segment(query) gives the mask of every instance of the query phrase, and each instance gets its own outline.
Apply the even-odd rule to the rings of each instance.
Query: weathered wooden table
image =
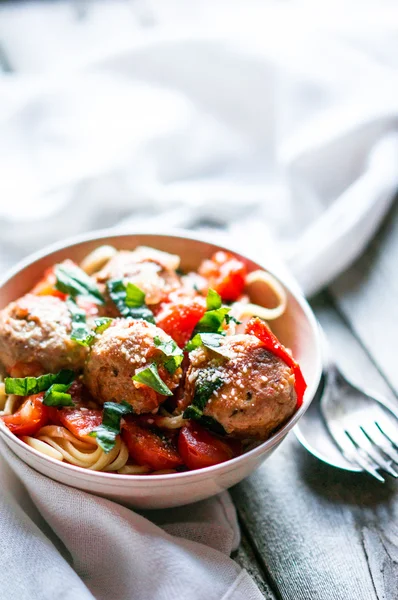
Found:
[[[329,467],[308,454],[292,433],[264,465],[247,480],[233,489],[232,494],[238,510],[243,534],[242,544],[234,558],[253,575],[267,600],[398,600],[398,481],[388,477],[384,485],[364,474],[350,473]],[[397,206],[387,218],[384,226],[364,256],[323,294],[313,300],[312,305],[332,345],[337,362],[351,378],[397,402],[398,382],[398,357],[395,337],[398,331],[398,210]]]

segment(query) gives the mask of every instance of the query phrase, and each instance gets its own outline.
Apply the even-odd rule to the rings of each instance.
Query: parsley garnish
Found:
[[[122,417],[133,412],[132,406],[124,401],[120,403],[105,402],[104,405],[102,421],[101,425],[92,430],[88,435],[96,438],[99,446],[108,454],[115,446],[117,436],[120,432],[120,423]]]
[[[68,294],[74,298],[77,296],[82,296],[97,304],[104,304],[104,299],[94,281],[81,269],[77,265],[63,264],[57,264],[55,268],[56,283],[55,286],[59,291]]]
[[[148,367],[138,370],[132,378],[133,381],[136,381],[146,385],[162,395],[169,396],[173,395],[170,390],[162,380],[159,375],[157,367],[155,363],[151,363]]]
[[[152,312],[145,304],[145,295],[143,291],[134,284],[129,281],[126,286],[123,281],[124,280],[116,279],[107,281],[107,288],[110,296],[122,316],[126,318],[141,319],[145,320],[154,324],[155,322],[154,316]]]

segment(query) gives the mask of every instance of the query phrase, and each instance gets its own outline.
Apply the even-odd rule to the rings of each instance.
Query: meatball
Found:
[[[175,271],[167,266],[167,261],[162,261],[162,255],[165,253],[152,254],[148,248],[148,252],[138,251],[120,251],[110,259],[103,269],[96,274],[95,278],[102,289],[107,302],[107,313],[115,316],[119,315],[117,309],[110,299],[105,285],[108,280],[117,279],[121,279],[125,282],[132,282],[142,290],[145,294],[145,300],[147,305],[155,305],[166,299],[170,292],[177,289],[181,286],[180,278]]]
[[[203,414],[217,420],[231,436],[243,439],[248,438],[264,440],[294,413],[296,406],[295,378],[291,369],[279,358],[265,349],[259,339],[251,335],[235,335],[221,340],[220,354],[205,347],[202,347],[190,353],[191,364],[187,373],[184,403],[187,405],[191,404],[196,390],[205,381],[216,382],[216,387],[203,410]]]
[[[51,296],[39,296],[28,294],[12,303],[0,312],[0,360],[8,371],[17,363],[27,364],[38,363],[43,373],[50,372],[54,373],[65,368],[76,370],[82,369],[88,350],[71,339],[71,318],[67,305],[61,299]]]
[[[152,362],[157,362],[159,374],[165,383],[171,390],[177,387],[182,374],[181,367],[171,376],[161,365],[163,354],[155,345],[154,338],[158,337],[162,341],[166,342],[172,340],[169,336],[156,326],[142,320],[133,320],[117,319],[114,324],[101,335],[92,346],[84,371],[84,381],[94,398],[101,403],[107,401],[118,402],[125,401],[132,405],[134,412],[139,414],[155,411],[165,399],[164,395],[159,394],[151,388],[132,380],[138,369],[147,368]]]

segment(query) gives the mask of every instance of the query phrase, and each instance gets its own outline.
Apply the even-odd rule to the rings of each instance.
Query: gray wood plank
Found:
[[[247,480],[233,489],[232,493],[241,519],[250,533],[257,555],[261,557],[273,588],[279,590],[280,597],[287,600],[382,600],[397,600],[398,593],[398,483],[391,479],[382,485],[363,474],[352,474],[329,467],[311,456],[300,446],[292,433],[262,467]],[[334,348],[344,356],[345,370],[356,369],[359,375],[366,373],[367,383],[386,394],[393,394],[365,351],[324,297],[317,299],[315,308],[318,316],[331,339]]]
[[[398,390],[398,372],[395,348],[398,326],[398,203],[387,217],[384,225],[364,255],[346,272],[335,281],[330,290],[336,304],[366,348],[373,357],[378,367],[397,392]]]
[[[245,531],[242,531],[241,543],[237,551],[231,556],[235,561],[251,575],[266,600],[276,600],[276,597],[273,592],[267,581],[268,576],[264,570],[263,566],[258,561],[254,553],[251,543],[246,535]]]

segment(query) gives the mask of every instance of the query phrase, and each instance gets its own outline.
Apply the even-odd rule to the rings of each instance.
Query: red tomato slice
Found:
[[[283,360],[293,371],[295,378],[295,387],[297,398],[297,409],[302,405],[304,393],[307,387],[307,385],[302,374],[300,367],[286,349],[279,341],[266,324],[266,323],[257,317],[249,320],[244,333],[253,335],[259,339],[264,344],[265,348]]]
[[[40,393],[35,395],[29,396],[23,403],[17,412],[12,415],[9,415],[0,417],[12,433],[19,436],[27,435],[34,436],[43,426],[47,424],[49,416],[47,407],[42,402],[44,394]]]
[[[77,437],[84,440],[93,429],[102,423],[102,410],[98,409],[91,409],[82,407],[78,408],[65,408],[58,410],[58,416],[59,422],[63,425],[73,434]]]
[[[203,316],[206,310],[205,298],[199,297],[194,299],[190,298],[182,299],[179,302],[163,304],[161,309],[155,318],[157,326],[162,329],[173,338],[178,345],[183,348],[189,340],[196,325]]]
[[[207,279],[209,283],[209,287],[215,289],[220,295],[223,301],[236,301],[241,294],[245,286],[246,270],[244,263],[237,259],[233,254],[222,251],[218,251],[212,256],[211,260],[207,260],[203,261],[198,270],[199,274]]]
[[[178,453],[171,440],[164,439],[149,429],[143,427],[133,420],[126,420],[122,427],[122,437],[128,448],[130,456],[138,465],[147,466],[154,470],[174,469],[179,466],[183,466],[183,461]]]
[[[189,469],[198,469],[215,465],[233,458],[234,452],[227,443],[211,434],[206,429],[193,422],[187,427],[183,427],[179,433],[178,444],[178,450],[184,462]]]

